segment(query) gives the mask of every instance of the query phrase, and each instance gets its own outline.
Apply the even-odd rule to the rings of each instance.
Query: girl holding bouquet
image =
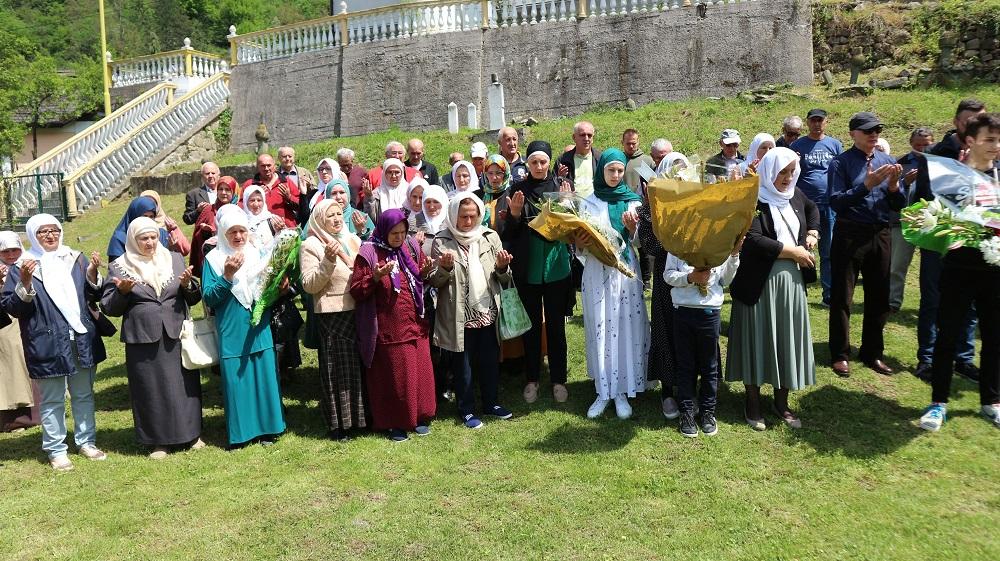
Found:
[[[630,418],[632,411],[627,399],[645,390],[647,352],[649,347],[649,330],[638,256],[630,242],[635,235],[638,222],[637,210],[642,201],[623,180],[627,158],[621,150],[612,148],[603,152],[597,166],[598,172],[594,179],[594,193],[582,201],[580,215],[589,215],[611,239],[620,238],[622,260],[629,264],[635,275],[631,278],[589,256],[587,249],[594,240],[581,230],[576,236],[577,256],[583,263],[582,291],[588,375],[595,383],[597,398],[587,412],[588,418],[600,417],[612,399],[619,419]]]

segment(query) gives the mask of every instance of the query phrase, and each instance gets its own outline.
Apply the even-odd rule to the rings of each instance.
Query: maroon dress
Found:
[[[371,265],[362,257],[357,259],[351,281],[350,292],[359,303],[373,298],[375,306],[375,320],[377,328],[374,353],[365,374],[373,430],[403,429],[411,432],[417,425],[429,422],[436,412],[435,383],[430,351],[428,322],[418,315],[416,305],[411,295],[407,275],[400,274],[400,291],[393,290],[388,274],[376,282]],[[380,265],[385,263],[386,251],[375,249]],[[418,264],[423,255],[418,255]]]

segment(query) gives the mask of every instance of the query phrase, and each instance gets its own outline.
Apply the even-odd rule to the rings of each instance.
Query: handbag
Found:
[[[116,326],[101,312],[93,308],[88,305],[88,310],[90,313],[94,323],[96,332],[100,336],[105,338],[114,336],[117,332]]]
[[[219,346],[214,317],[210,317],[199,320],[184,319],[180,335],[182,364],[185,369],[194,370],[217,365],[220,359]]]
[[[501,290],[500,296],[501,304],[499,312],[499,332],[502,340],[510,340],[518,337],[531,329],[532,323],[519,297],[517,290],[512,280],[508,285]]]

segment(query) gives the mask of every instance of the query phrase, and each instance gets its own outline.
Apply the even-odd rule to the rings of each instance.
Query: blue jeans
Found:
[[[65,442],[67,434],[65,412],[65,394],[68,386],[71,402],[74,425],[74,439],[78,449],[87,445],[95,446],[96,436],[94,395],[93,388],[96,367],[84,368],[80,366],[78,358],[74,357],[77,371],[71,376],[36,379],[42,398],[40,409],[42,432],[42,448],[51,459],[61,456],[66,456],[68,447]]]
[[[676,370],[677,395],[680,410],[684,412],[693,412],[696,384],[700,374],[700,389],[698,394],[701,411],[714,413],[716,405],[719,375],[719,355],[718,342],[720,333],[721,319],[720,309],[691,308],[682,306],[674,309],[673,318]]]
[[[475,413],[475,400],[473,378],[473,366],[478,378],[484,411],[489,411],[497,404],[499,372],[499,349],[495,326],[491,325],[483,328],[464,328],[464,352],[452,354],[452,371],[454,386],[459,412],[462,417]]]
[[[939,303],[941,298],[939,287],[942,269],[942,256],[934,251],[921,249],[921,255],[919,284],[920,288],[920,303],[918,315],[918,345],[917,358],[920,363],[932,363],[937,335],[937,326]],[[973,306],[963,321],[956,339],[954,360],[956,364],[973,363],[975,356],[976,312]]]
[[[835,219],[835,213],[831,208],[828,203],[817,203],[817,207],[820,215],[820,239],[818,244],[819,248],[820,262],[820,278],[822,290],[822,301],[829,304],[830,300],[832,283],[831,279],[832,275],[832,271],[830,263],[830,253],[833,234],[833,227]]]

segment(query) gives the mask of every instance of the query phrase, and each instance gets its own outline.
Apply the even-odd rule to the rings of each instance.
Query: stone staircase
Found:
[[[195,60],[194,71],[174,77],[167,71],[155,72],[148,69],[156,62],[144,59],[141,64],[124,60],[113,69],[117,84],[126,79],[123,69],[136,68],[141,74],[131,79],[133,84],[143,80],[156,84],[89,128],[72,137],[4,180],[8,187],[8,209],[13,222],[21,221],[40,210],[56,206],[52,201],[62,200],[68,216],[74,216],[105,200],[111,200],[127,188],[131,176],[154,167],[180,145],[215,119],[229,104],[229,71],[224,61],[217,65],[199,64],[196,57],[190,57]],[[184,61],[182,57],[179,62],[183,69]]]

